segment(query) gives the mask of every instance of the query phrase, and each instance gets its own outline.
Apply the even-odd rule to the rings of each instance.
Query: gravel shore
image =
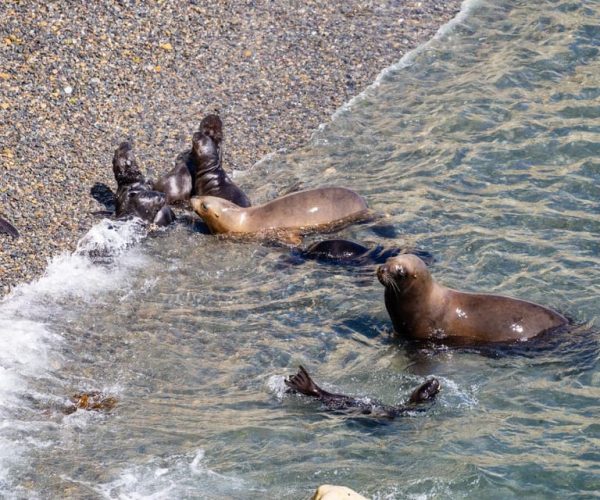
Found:
[[[21,231],[19,240],[0,233],[0,297],[16,285],[41,276],[49,258],[74,248],[79,238],[99,219],[90,213],[104,208],[90,196],[90,188],[99,181],[116,189],[111,166],[112,153],[120,141],[131,137],[141,164],[150,178],[171,168],[176,155],[190,146],[192,133],[205,113],[219,110],[225,126],[224,165],[227,170],[248,168],[266,154],[282,148],[292,149],[304,143],[319,124],[326,121],[338,107],[368,86],[382,69],[399,60],[407,52],[430,38],[460,10],[460,0],[353,0],[338,2],[303,0],[189,0],[71,2],[66,0],[52,2],[3,0],[0,4],[0,213]]]

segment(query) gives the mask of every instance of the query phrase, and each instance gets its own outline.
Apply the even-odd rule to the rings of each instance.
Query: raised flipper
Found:
[[[413,391],[407,404],[395,406],[385,405],[378,401],[367,398],[356,398],[341,394],[330,393],[320,388],[312,379],[304,368],[300,365],[298,373],[284,380],[285,384],[293,391],[316,399],[323,403],[327,409],[350,414],[392,419],[397,416],[404,415],[417,411],[424,411],[425,407],[419,407],[420,404],[433,402],[440,389],[439,381],[433,378],[426,381]]]

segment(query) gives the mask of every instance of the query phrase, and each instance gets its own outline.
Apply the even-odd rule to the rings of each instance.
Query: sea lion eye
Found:
[[[209,210],[208,209],[208,205],[207,207],[206,203],[202,202],[201,205],[201,209],[205,211]]]

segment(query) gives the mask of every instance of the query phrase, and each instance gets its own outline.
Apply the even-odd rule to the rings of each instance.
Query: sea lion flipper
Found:
[[[285,384],[294,391],[307,396],[318,397],[322,394],[322,390],[315,384],[303,366],[299,366],[299,370],[297,374],[290,377],[284,380]]]
[[[11,224],[7,221],[1,217],[0,218],[0,233],[4,233],[9,235],[13,237],[14,238],[19,238],[19,233],[17,229]]]
[[[430,378],[423,383],[414,390],[411,395],[409,399],[408,404],[419,404],[433,401],[438,393],[440,389],[440,385],[439,381],[435,378]]]

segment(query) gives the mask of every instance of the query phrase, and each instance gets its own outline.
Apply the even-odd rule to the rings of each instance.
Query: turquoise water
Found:
[[[336,183],[359,191],[396,231],[395,239],[379,237],[368,224],[345,229],[340,235],[367,242],[425,248],[437,257],[431,271],[442,284],[466,290],[502,293],[542,303],[567,315],[575,325],[570,333],[513,348],[456,350],[413,345],[392,336],[381,287],[371,270],[308,263],[289,265],[285,250],[216,239],[181,226],[125,246],[141,237],[135,224],[98,224],[80,245],[84,250],[99,244],[123,251],[112,266],[95,265],[82,255],[64,256],[51,263],[45,278],[17,290],[0,304],[1,486],[5,496],[111,498],[307,498],[319,483],[345,484],[371,498],[575,498],[596,496],[600,490],[599,358],[600,226],[600,104],[598,52],[600,44],[600,3],[588,1],[489,2],[466,4],[460,18],[434,40],[383,73],[370,89],[339,111],[302,150],[272,155],[236,178],[256,203],[270,198],[299,182],[305,187]],[[301,363],[327,388],[397,404],[426,376],[435,375],[443,383],[438,402],[429,412],[383,423],[326,414],[316,403],[283,394],[283,376],[293,373]],[[120,401],[113,413],[77,412],[66,417],[60,410],[72,393],[99,388]]]

